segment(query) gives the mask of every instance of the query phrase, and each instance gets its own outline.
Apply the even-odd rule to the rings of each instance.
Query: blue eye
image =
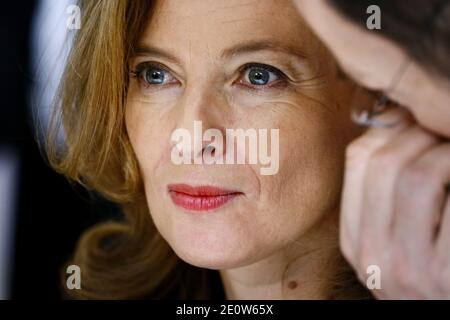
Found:
[[[165,79],[166,79],[166,75],[165,70],[163,70],[159,68],[150,67],[145,70],[143,76],[145,81],[149,84],[163,84]]]
[[[284,78],[285,78],[284,74],[279,70],[274,67],[268,65],[260,64],[251,64],[243,67],[243,77],[241,77],[240,83],[252,86],[269,86],[273,84],[278,82]]]
[[[136,70],[131,72],[133,76],[139,80],[142,84],[142,85],[147,87],[152,86],[161,86],[169,84],[177,81],[175,77],[165,67],[155,63],[144,62],[136,67]]]
[[[248,74],[247,76],[251,84],[258,85],[265,85],[269,82],[270,78],[271,75],[269,71],[262,68],[251,68],[253,69],[249,69]]]

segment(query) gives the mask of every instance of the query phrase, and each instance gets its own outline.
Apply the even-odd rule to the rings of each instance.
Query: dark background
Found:
[[[19,155],[20,163],[19,177],[15,211],[16,217],[15,244],[13,250],[11,299],[29,298],[38,299],[61,299],[61,277],[63,265],[73,251],[76,241],[83,230],[101,220],[106,219],[118,209],[110,203],[88,194],[79,187],[72,185],[63,177],[51,170],[42,157],[35,141],[29,111],[27,94],[33,81],[30,70],[30,28],[32,16],[36,9],[36,1],[13,1],[2,3],[0,23],[0,37],[2,45],[0,52],[1,87],[0,128],[0,147],[5,146],[12,148]]]

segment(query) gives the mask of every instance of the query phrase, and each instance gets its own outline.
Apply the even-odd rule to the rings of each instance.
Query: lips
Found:
[[[244,193],[234,190],[225,189],[209,186],[193,186],[185,184],[170,184],[168,188],[169,193],[174,204],[190,211],[209,211],[221,207],[236,197]]]

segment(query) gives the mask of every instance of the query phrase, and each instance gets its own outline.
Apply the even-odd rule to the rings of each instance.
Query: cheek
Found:
[[[160,161],[161,157],[164,155],[163,151],[165,147],[164,142],[167,140],[164,138],[165,132],[160,129],[165,128],[156,120],[156,116],[149,107],[142,104],[128,101],[127,104],[126,117],[125,121],[129,138],[139,164],[145,182],[149,181],[150,177]]]
[[[263,207],[272,208],[277,208],[277,214],[290,219],[298,219],[298,226],[307,225],[306,220],[313,222],[319,215],[332,209],[338,200],[341,183],[345,144],[345,140],[342,136],[343,129],[331,112],[325,110],[323,105],[317,105],[310,103],[298,106],[279,118],[280,136],[280,156],[279,171],[277,175],[261,178],[262,197],[266,203]],[[316,112],[310,112],[315,108]]]
[[[332,189],[339,177],[343,163],[344,151],[344,145],[341,144],[338,137],[340,133],[333,130],[325,125],[324,127],[319,126],[315,126],[309,130],[304,130],[302,136],[292,137],[286,148],[286,152],[283,156],[283,160],[286,164],[286,171],[282,173],[287,177],[294,177],[286,181],[291,181],[298,186],[297,193],[301,193],[304,203],[310,202],[315,202],[316,198],[321,198]],[[297,199],[299,194],[295,194]],[[321,201],[326,199],[319,199]]]

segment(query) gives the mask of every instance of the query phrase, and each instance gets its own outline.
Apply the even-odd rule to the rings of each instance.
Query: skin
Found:
[[[145,77],[131,78],[126,107],[126,127],[142,173],[148,205],[156,227],[180,258],[196,266],[220,270],[228,299],[243,299],[326,298],[325,281],[333,275],[327,263],[336,252],[337,224],[345,145],[359,132],[348,118],[350,101],[354,100],[355,84],[339,74],[334,59],[307,27],[290,1],[261,1],[245,2],[234,0],[225,2],[199,0],[187,1],[157,1],[155,12],[140,40],[139,47],[152,47],[154,50],[143,50],[130,61],[130,68],[135,71],[142,63],[155,62],[167,69],[167,81],[158,85],[145,83]],[[279,172],[274,175],[264,176],[259,174],[260,165],[174,165],[169,157],[174,146],[169,138],[175,128],[185,128],[193,132],[193,120],[201,120],[204,128],[244,128],[278,128],[280,132]],[[243,195],[209,213],[193,213],[174,205],[166,189],[169,183],[187,183],[193,185],[210,185],[242,191]],[[270,83],[264,86],[253,85],[241,67],[249,63],[263,63],[281,70],[287,77],[271,76]],[[291,279],[302,285],[286,290]],[[359,96],[359,103],[371,102],[367,96]],[[264,46],[254,44],[264,42]]]
[[[450,83],[442,77],[429,71],[405,55],[398,45],[349,22],[322,0],[310,1],[297,0],[296,4],[303,17],[336,57],[345,72],[365,87],[386,92],[401,62],[408,60],[408,67],[388,96],[404,108],[393,108],[379,117],[381,121],[394,121],[398,125],[388,128],[372,128],[348,146],[346,154],[346,166],[341,217],[340,244],[343,253],[365,283],[367,277],[366,268],[370,265],[378,265],[381,270],[381,289],[373,291],[378,298],[450,298],[450,198],[444,187],[450,182],[450,106]]]

